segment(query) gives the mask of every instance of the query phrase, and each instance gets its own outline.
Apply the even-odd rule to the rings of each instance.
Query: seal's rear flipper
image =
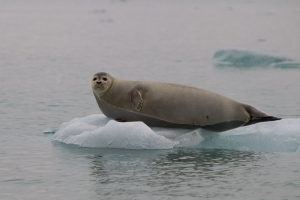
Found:
[[[251,120],[247,122],[244,126],[246,126],[262,122],[273,121],[281,120],[283,118],[279,118],[271,116],[265,116],[267,117],[263,117],[254,119],[249,119]]]

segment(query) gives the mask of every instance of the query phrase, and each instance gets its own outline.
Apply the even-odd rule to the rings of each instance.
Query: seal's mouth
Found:
[[[105,85],[101,82],[99,83],[95,83],[93,88],[96,89],[102,89],[102,91],[105,87]]]

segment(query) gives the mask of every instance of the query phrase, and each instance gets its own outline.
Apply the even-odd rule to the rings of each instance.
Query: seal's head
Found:
[[[92,79],[92,88],[95,94],[99,97],[103,96],[111,87],[113,83],[114,79],[114,78],[107,73],[103,72],[98,72],[100,73],[95,74]]]

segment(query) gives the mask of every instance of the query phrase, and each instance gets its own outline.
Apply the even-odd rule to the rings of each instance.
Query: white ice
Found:
[[[82,147],[99,148],[145,149],[161,149],[184,148],[211,148],[263,152],[293,152],[300,151],[300,119],[285,119],[278,121],[261,123],[245,127],[243,127],[220,133],[209,132],[202,129],[191,130],[179,129],[173,129],[153,127],[149,127],[142,122],[132,122],[122,123],[108,118],[101,114],[97,114],[71,120],[73,121],[63,123],[59,128],[52,138],[56,141],[59,141],[63,143],[77,145]]]

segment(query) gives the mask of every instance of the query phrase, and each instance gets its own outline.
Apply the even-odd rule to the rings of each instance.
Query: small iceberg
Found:
[[[142,122],[130,122],[122,123],[106,117],[102,114],[95,114],[80,118],[76,118],[69,122],[65,122],[57,129],[47,129],[44,134],[54,133],[53,140],[58,141],[65,144],[91,148],[109,148],[132,149],[162,149],[185,148],[225,149],[230,150],[264,152],[300,152],[300,119],[284,119],[279,121],[260,123],[255,125],[243,127],[220,133],[216,133],[200,129],[193,130],[151,127],[148,126]]]
[[[216,66],[223,66],[244,67],[266,66],[272,66],[285,68],[289,67],[293,67],[294,68],[300,66],[300,62],[294,62],[292,59],[283,57],[279,57],[265,54],[251,51],[247,50],[233,49],[222,49],[224,50],[219,50],[214,54],[213,59],[213,64]]]
[[[133,149],[170,149],[180,144],[180,140],[170,139],[155,133],[152,129],[142,122],[133,122],[121,123],[106,117],[102,113],[97,115],[92,115],[81,118],[76,118],[69,122],[63,123],[57,130],[53,137],[54,140],[67,144],[73,144],[81,147],[98,148],[110,148]],[[186,144],[189,137],[193,142],[194,140],[193,136],[197,136],[197,133],[192,133],[187,135],[187,137],[182,139],[182,143]],[[171,135],[176,138],[176,134]],[[52,131],[46,130],[47,133]]]

